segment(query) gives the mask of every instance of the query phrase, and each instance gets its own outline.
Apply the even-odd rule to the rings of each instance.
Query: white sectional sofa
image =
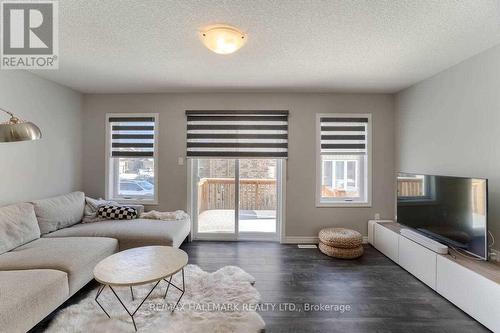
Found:
[[[125,221],[106,221],[91,223],[81,223],[84,214],[85,196],[82,192],[75,192],[63,196],[36,201],[32,203],[22,203],[0,208],[0,332],[26,332],[49,314],[80,289],[93,279],[93,268],[101,260],[118,251],[139,246],[160,245],[179,247],[190,233],[190,220],[166,221],[138,219]]]

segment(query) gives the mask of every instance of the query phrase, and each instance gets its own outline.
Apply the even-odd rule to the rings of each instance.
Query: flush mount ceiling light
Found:
[[[241,48],[246,42],[247,36],[237,28],[233,26],[227,25],[213,25],[204,28],[200,32],[200,38],[204,45],[209,49],[214,52],[218,54],[230,54],[235,52]]]

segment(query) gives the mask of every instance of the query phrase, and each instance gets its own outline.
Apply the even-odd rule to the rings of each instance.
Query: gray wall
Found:
[[[159,167],[159,206],[150,208],[165,210],[186,209],[187,181],[186,166],[177,165],[177,158],[185,155],[186,109],[286,109],[290,111],[288,178],[287,185],[286,236],[313,237],[323,226],[343,226],[355,229],[367,235],[367,220],[379,212],[383,218],[390,218],[394,216],[393,176],[394,172],[394,126],[393,97],[389,95],[307,94],[139,94],[135,95],[86,95],[84,99],[84,171],[84,189],[88,194],[96,197],[104,195],[105,159],[105,113],[110,112],[160,112]],[[369,208],[315,208],[315,113],[346,112],[372,113],[374,131],[373,154],[373,206]]]
[[[13,71],[1,70],[0,75],[0,107],[12,112],[21,118],[31,121],[39,126],[43,136],[41,140],[32,142],[0,143],[0,205],[66,193],[81,188],[82,171],[81,162],[82,129],[81,125],[82,115],[82,95],[74,91],[38,77],[25,71]],[[8,121],[8,116],[0,112],[0,122]]]
[[[397,169],[408,172],[417,172],[433,174],[484,177],[489,179],[489,217],[490,229],[498,240],[495,248],[500,249],[500,174],[500,46],[497,46],[401,92],[396,97],[396,163]]]

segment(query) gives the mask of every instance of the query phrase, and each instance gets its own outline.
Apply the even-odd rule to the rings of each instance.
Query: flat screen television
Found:
[[[487,259],[487,241],[488,189],[487,179],[427,175],[419,174],[399,173],[397,179],[397,219],[399,223],[414,229],[424,235],[458,250],[462,250],[482,259]]]

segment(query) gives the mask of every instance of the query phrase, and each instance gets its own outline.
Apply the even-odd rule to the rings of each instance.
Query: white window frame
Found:
[[[316,190],[315,201],[316,207],[372,207],[372,121],[372,114],[368,113],[316,113],[316,138],[315,142],[316,160]],[[359,175],[357,185],[364,182],[366,193],[366,199],[362,199],[356,200],[352,198],[341,198],[327,202],[322,200],[322,164],[323,162],[321,156],[321,130],[320,119],[323,117],[361,117],[368,118],[367,131],[367,143],[366,170],[364,170],[364,175]],[[358,173],[361,168],[359,164],[357,164]],[[335,178],[333,174],[331,178]]]
[[[105,196],[106,200],[111,200],[126,204],[158,205],[158,192],[159,176],[157,171],[159,170],[158,165],[159,155],[158,151],[159,133],[159,113],[106,113],[105,126],[106,128],[105,135]],[[130,199],[120,198],[116,198],[111,195],[112,193],[116,193],[117,188],[113,188],[117,184],[116,180],[118,173],[118,165],[114,162],[115,169],[112,173],[113,176],[111,176],[110,168],[111,164],[111,132],[109,118],[112,117],[155,117],[154,142],[154,152],[153,156],[154,162],[154,199],[144,199],[136,198]]]
[[[344,190],[347,190],[358,187],[360,182],[360,176],[359,161],[354,159],[337,159],[339,160],[331,159],[322,159],[323,167],[326,162],[331,162],[332,182],[331,186],[336,188],[336,180],[338,179],[336,175],[336,167],[335,162],[344,162],[343,171],[344,176],[342,180],[344,184]],[[348,183],[347,171],[349,162],[354,162],[355,168],[356,177],[354,181],[354,186],[349,186]]]

